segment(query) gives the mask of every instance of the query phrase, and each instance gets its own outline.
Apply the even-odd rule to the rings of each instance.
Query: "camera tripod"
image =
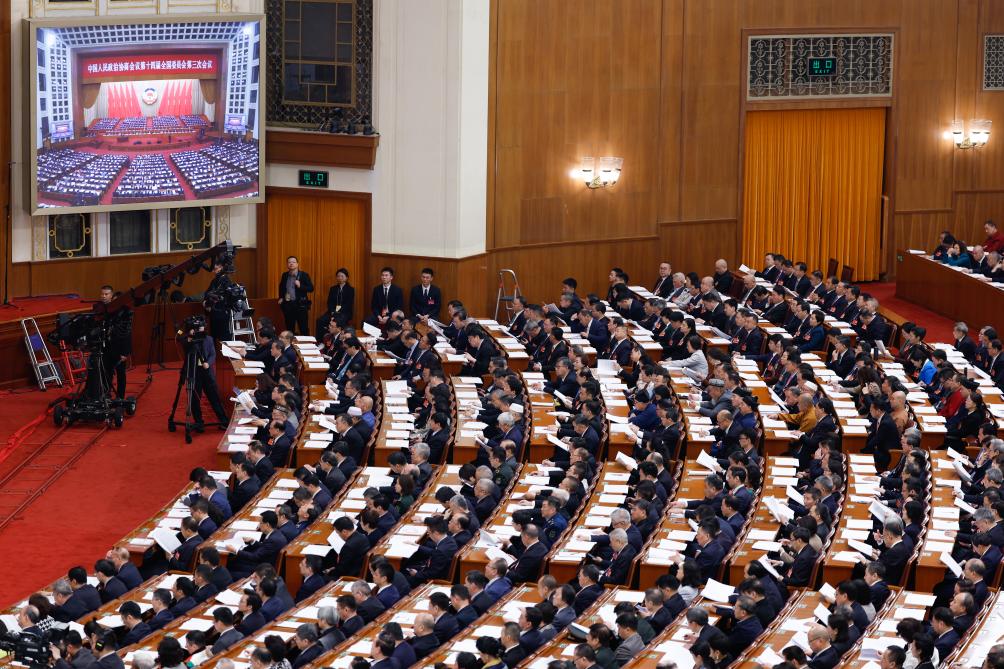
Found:
[[[193,413],[194,402],[201,402],[201,388],[197,388],[199,370],[206,361],[201,351],[201,339],[186,338],[185,349],[185,361],[180,373],[179,380],[176,393],[168,419],[168,428],[169,432],[175,432],[179,425],[184,425],[185,443],[192,443],[192,431],[202,431],[205,426],[215,426],[226,427],[225,423],[220,421],[200,422],[195,420]],[[175,417],[181,398],[184,388],[186,401],[184,421],[177,421]]]
[[[53,406],[53,420],[56,426],[69,426],[78,421],[103,421],[119,429],[123,424],[125,415],[134,415],[136,408],[136,397],[112,399],[110,382],[105,364],[106,348],[105,337],[101,337],[87,359],[87,371],[83,380],[73,392],[55,402]]]

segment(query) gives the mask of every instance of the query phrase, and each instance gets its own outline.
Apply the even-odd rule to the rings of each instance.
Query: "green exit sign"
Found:
[[[299,170],[299,186],[304,187],[329,188],[329,175],[328,171]]]
[[[835,57],[810,57],[808,60],[809,76],[831,76],[835,74],[837,70],[837,62]]]

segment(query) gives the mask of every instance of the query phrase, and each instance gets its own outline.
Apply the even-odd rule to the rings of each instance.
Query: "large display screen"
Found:
[[[261,16],[229,15],[225,17],[172,17],[170,21],[124,18],[67,21],[27,20],[30,99],[29,183],[32,214],[59,213],[260,202],[264,142],[260,104],[265,91],[260,60],[264,22]]]

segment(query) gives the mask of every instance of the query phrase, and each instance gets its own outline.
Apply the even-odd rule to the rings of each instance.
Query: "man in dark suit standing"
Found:
[[[381,269],[381,283],[373,288],[371,299],[371,314],[367,317],[366,322],[374,326],[383,328],[393,312],[404,309],[404,300],[401,288],[393,284],[394,270],[388,266]]]
[[[282,274],[278,286],[279,304],[284,316],[286,329],[301,335],[309,335],[308,320],[308,312],[311,304],[309,295],[314,289],[311,279],[307,273],[299,270],[298,259],[294,256],[288,256],[287,261],[287,271]]]
[[[439,288],[432,284],[434,273],[431,268],[426,267],[421,270],[420,283],[411,289],[409,303],[410,311],[413,316],[423,320],[431,318],[439,322],[442,303],[441,292]]]

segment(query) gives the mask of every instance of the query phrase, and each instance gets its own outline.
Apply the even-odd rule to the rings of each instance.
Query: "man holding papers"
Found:
[[[277,514],[273,511],[264,511],[261,515],[258,525],[258,530],[261,539],[256,540],[249,536],[245,536],[244,540],[247,545],[237,552],[228,568],[236,579],[245,578],[261,563],[274,564],[281,550],[287,543],[286,537],[277,529],[278,523]]]

